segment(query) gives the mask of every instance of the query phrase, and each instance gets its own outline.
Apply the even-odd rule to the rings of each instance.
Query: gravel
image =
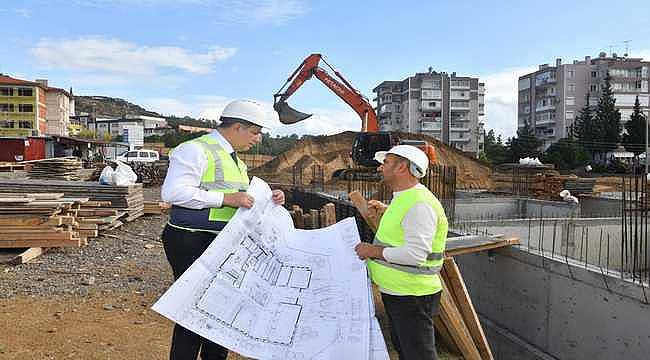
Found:
[[[166,260],[160,239],[160,235],[167,220],[167,214],[166,215],[144,216],[89,241],[87,246],[79,248],[54,248],[29,263],[15,266],[0,264],[0,298],[8,298],[19,296],[49,297],[54,296],[84,296],[108,294],[134,294],[139,295],[162,294],[173,281],[171,270]],[[160,188],[145,188],[145,200],[158,200]]]

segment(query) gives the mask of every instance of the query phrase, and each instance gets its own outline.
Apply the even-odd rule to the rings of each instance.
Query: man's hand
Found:
[[[224,194],[223,205],[237,208],[240,207],[246,208],[248,209],[252,207],[254,203],[254,198],[250,195],[244,192],[238,192],[234,193]]]
[[[365,243],[360,243],[355,246],[355,250],[358,256],[361,260],[372,259],[384,259],[383,255],[383,251],[384,247],[382,246],[373,245]]]
[[[284,205],[285,201],[285,196],[282,190],[273,190],[272,193],[272,199],[275,204],[280,205]]]

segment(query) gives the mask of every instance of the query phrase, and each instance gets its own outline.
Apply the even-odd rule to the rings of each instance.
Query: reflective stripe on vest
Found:
[[[401,224],[404,217],[411,208],[417,203],[424,203],[431,207],[437,217],[436,230],[432,237],[432,250],[423,263],[418,266],[413,266],[390,263],[386,261],[374,259],[367,262],[371,278],[375,283],[386,290],[405,295],[421,296],[439,292],[443,288],[438,275],[443,263],[445,243],[448,229],[448,224],[442,205],[427,188],[414,188],[403,192],[393,200],[381,219],[373,244],[389,247],[399,247],[405,243],[403,230]]]
[[[200,181],[199,188],[211,192],[218,192],[226,194],[247,190],[249,183],[246,165],[240,160],[235,161],[211,135],[204,135],[198,138],[191,140],[202,148],[207,158],[207,166]],[[226,206],[215,208],[195,210],[175,206],[171,209],[169,225],[179,228],[191,230],[219,232],[232,217],[237,209],[232,207]]]

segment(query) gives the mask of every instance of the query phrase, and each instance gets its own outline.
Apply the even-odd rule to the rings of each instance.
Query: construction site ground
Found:
[[[150,307],[172,282],[172,274],[164,255],[160,235],[167,218],[163,215],[142,217],[93,240],[86,247],[53,249],[31,262],[23,265],[0,265],[0,326],[3,330],[0,336],[0,359],[163,359],[168,357],[172,323],[152,311]],[[159,199],[159,188],[145,189],[145,199],[152,200]],[[381,302],[377,301],[378,305],[377,313],[385,332],[386,321]],[[456,358],[441,351],[441,358]],[[235,354],[231,354],[229,359],[243,359]],[[397,359],[397,354],[391,351],[391,359]]]

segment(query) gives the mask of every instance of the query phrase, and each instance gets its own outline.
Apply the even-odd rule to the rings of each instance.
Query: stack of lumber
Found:
[[[332,202],[324,205],[321,209],[312,209],[308,211],[304,211],[299,205],[293,205],[290,214],[293,220],[295,228],[300,229],[316,229],[326,227],[336,223],[336,215],[335,206]]]
[[[592,193],[595,185],[595,179],[580,178],[575,175],[562,175],[551,173],[543,173],[521,174],[516,175],[503,173],[495,173],[490,176],[493,186],[491,190],[499,192],[530,196],[541,199],[558,200],[560,191],[567,189],[574,195],[577,194]]]
[[[27,173],[28,178],[33,179],[67,180],[80,180],[79,172],[82,170],[82,164],[79,158],[73,157],[68,157],[66,158],[56,158],[31,161],[32,166]]]
[[[144,197],[142,188],[142,184],[137,184],[125,186],[104,185],[94,182],[47,180],[25,180],[18,183],[12,181],[0,180],[0,192],[9,193],[17,192],[28,193],[64,193],[65,197],[76,198],[88,198],[92,201],[101,202],[101,210],[112,209],[116,210],[120,213],[126,213],[125,221],[131,221],[143,215],[144,211]]]
[[[12,172],[16,170],[24,170],[25,165],[13,163],[14,162],[0,162],[0,172]]]
[[[145,201],[144,204],[144,215],[160,215],[164,213],[168,212],[171,207],[169,203],[157,201]]]
[[[0,248],[62,247],[78,247],[86,244],[86,237],[80,235],[77,219],[69,213],[73,211],[89,199],[85,198],[65,198],[63,193],[46,193],[42,194],[22,193],[0,193]]]

